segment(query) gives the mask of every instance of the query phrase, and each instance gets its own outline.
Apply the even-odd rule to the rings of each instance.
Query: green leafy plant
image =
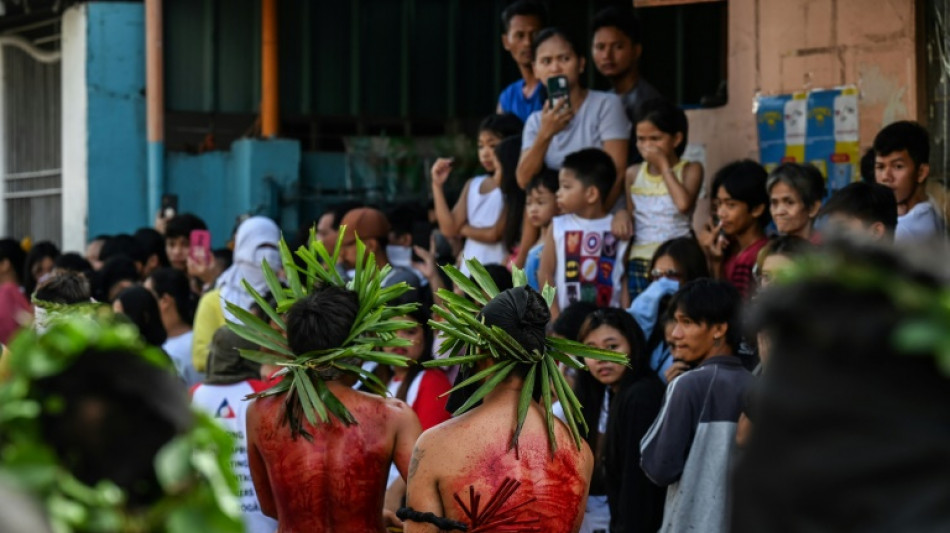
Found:
[[[368,252],[361,239],[356,238],[356,266],[354,278],[347,282],[335,268],[340,256],[346,227],[342,225],[332,255],[311,229],[307,244],[295,252],[305,266],[297,266],[285,241],[281,239],[279,246],[282,265],[288,281],[287,286],[282,285],[277,275],[266,262],[261,263],[268,288],[277,305],[272,305],[245,281],[244,286],[264,312],[266,320],[258,317],[246,310],[229,302],[226,307],[240,322],[228,321],[229,328],[242,337],[260,346],[261,350],[241,350],[242,356],[259,363],[281,367],[274,377],[284,377],[277,384],[251,397],[264,397],[286,393],[286,420],[294,435],[310,436],[303,428],[298,414],[300,410],[311,425],[330,422],[332,416],[348,426],[357,422],[343,404],[333,395],[322,376],[335,373],[353,374],[369,389],[383,396],[387,394],[386,386],[373,374],[352,363],[356,361],[372,361],[382,365],[409,366],[409,358],[384,352],[382,348],[410,346],[412,342],[395,336],[396,331],[414,326],[413,322],[398,319],[416,308],[417,304],[390,306],[389,302],[411,289],[405,282],[383,288],[382,284],[392,267],[388,265],[378,269],[374,253]],[[287,344],[284,314],[297,302],[325,286],[344,287],[358,294],[359,308],[350,333],[341,345],[330,349],[294,354]]]
[[[104,480],[90,487],[74,477],[42,435],[41,415],[63,408],[61,397],[39,395],[35,381],[62,373],[88,350],[129,352],[156,366],[175,372],[170,361],[159,349],[145,345],[134,325],[120,321],[103,310],[86,307],[73,315],[65,308],[42,335],[30,329],[20,332],[10,345],[11,378],[0,386],[0,477],[12,486],[29,493],[44,505],[47,518],[56,533],[91,532],[113,533],[218,531],[238,533],[244,529],[237,497],[238,484],[229,462],[233,445],[231,436],[205,415],[193,411],[191,429],[167,443],[155,457],[155,474],[165,495],[147,508],[131,507],[123,490],[114,483]]]
[[[442,288],[438,293],[443,305],[433,306],[433,313],[441,317],[442,321],[431,320],[429,324],[444,335],[445,339],[439,349],[450,357],[423,363],[425,367],[464,365],[474,366],[483,360],[495,362],[456,385],[451,392],[476,383],[483,382],[469,399],[455,411],[454,416],[464,413],[480,401],[519,365],[530,365],[519,399],[516,426],[508,448],[517,447],[519,437],[531,403],[536,380],[540,380],[541,402],[544,409],[551,452],[556,451],[552,402],[555,395],[562,404],[566,421],[576,445],[580,448],[582,435],[588,431],[579,402],[558,368],[558,363],[580,370],[587,369],[577,358],[589,358],[624,364],[628,363],[627,355],[595,348],[574,341],[546,337],[544,351],[529,351],[499,326],[489,326],[478,316],[482,307],[500,292],[486,269],[475,259],[468,259],[467,264],[474,280],[470,279],[454,266],[441,267],[451,279],[469,298],[463,297]],[[523,271],[515,267],[512,278],[514,287],[527,285],[527,278]],[[540,293],[549,307],[553,303],[556,289],[546,285]]]

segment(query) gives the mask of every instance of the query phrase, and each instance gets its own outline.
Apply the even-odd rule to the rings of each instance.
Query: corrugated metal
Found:
[[[4,152],[4,168],[0,169],[3,189],[2,194],[5,204],[6,234],[18,238],[29,236],[35,241],[50,240],[57,243],[61,241],[62,222],[61,195],[61,132],[60,63],[44,64],[37,61],[21,50],[8,46],[2,48],[5,85],[3,93],[2,111],[5,145],[1,148]]]

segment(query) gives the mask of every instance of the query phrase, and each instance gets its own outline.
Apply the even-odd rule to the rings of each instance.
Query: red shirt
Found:
[[[744,299],[748,297],[753,278],[752,273],[754,267],[756,263],[759,252],[769,241],[768,237],[763,237],[739,252],[728,257],[723,264],[723,270],[724,278],[734,285]]]

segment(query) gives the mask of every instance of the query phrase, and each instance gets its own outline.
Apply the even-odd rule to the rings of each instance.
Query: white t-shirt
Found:
[[[235,438],[235,445],[231,460],[232,467],[239,481],[240,503],[247,533],[273,533],[277,528],[277,521],[263,514],[261,510],[252,479],[248,460],[246,426],[246,416],[250,402],[243,400],[247,395],[259,392],[265,388],[260,382],[243,381],[226,385],[214,385],[202,384],[196,387],[192,394],[192,405],[206,412]]]
[[[162,348],[169,356],[172,360],[178,374],[185,382],[187,387],[191,387],[203,381],[205,376],[193,367],[192,348],[193,333],[190,329],[188,332],[175,337],[170,337],[163,343]]]
[[[935,236],[943,230],[943,224],[940,216],[929,199],[927,201],[919,203],[912,208],[904,215],[898,217],[895,233],[895,241],[906,241],[923,240]]]
[[[618,240],[611,231],[612,216],[595,219],[585,219],[572,214],[553,217],[552,222],[552,232],[556,253],[556,264],[555,277],[559,309],[563,310],[576,301],[592,302],[601,307],[619,307],[625,256],[629,242]]]
[[[560,170],[565,156],[585,148],[602,148],[605,141],[614,140],[630,140],[631,126],[624,109],[621,99],[614,93],[590,90],[577,112],[566,128],[553,137],[545,154],[544,163],[549,169]],[[530,115],[523,131],[522,150],[527,150],[535,143],[541,122],[541,111],[536,111]]]

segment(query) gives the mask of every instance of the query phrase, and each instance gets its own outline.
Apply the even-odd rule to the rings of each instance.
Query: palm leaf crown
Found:
[[[329,423],[331,415],[348,426],[357,422],[343,404],[330,392],[323,375],[329,373],[349,373],[354,375],[370,390],[385,397],[388,389],[375,375],[353,364],[354,360],[375,362],[382,365],[409,366],[409,358],[383,352],[384,347],[410,346],[411,341],[398,338],[394,332],[416,325],[398,318],[417,308],[417,304],[390,306],[386,304],[411,289],[405,282],[383,288],[382,284],[392,267],[388,265],[378,269],[375,258],[358,237],[355,242],[357,248],[355,277],[347,282],[335,268],[339,258],[346,227],[341,225],[338,239],[331,255],[311,228],[307,244],[295,252],[305,266],[297,266],[284,239],[279,242],[280,257],[288,282],[286,287],[281,284],[276,274],[266,261],[262,263],[263,274],[276,306],[272,305],[244,280],[244,286],[272,324],[229,301],[226,308],[241,322],[228,321],[228,327],[238,335],[260,346],[262,350],[239,350],[242,356],[255,362],[282,367],[273,377],[284,377],[277,384],[247,398],[257,398],[287,393],[285,422],[289,423],[293,435],[311,436],[301,427],[300,410],[310,424]],[[345,341],[338,347],[295,355],[288,346],[286,332],[287,327],[283,317],[293,304],[325,286],[343,287],[357,293],[359,304],[357,316]]]
[[[501,292],[485,268],[474,258],[466,262],[472,275],[471,280],[454,266],[442,266],[443,270],[471,300],[444,289],[438,291],[443,304],[433,306],[433,313],[444,321],[431,320],[429,324],[444,335],[445,339],[439,349],[449,357],[424,363],[425,367],[463,365],[473,365],[480,361],[493,359],[495,364],[458,383],[449,393],[484,380],[471,397],[452,414],[458,416],[471,408],[511,373],[517,365],[530,365],[519,397],[517,422],[509,447],[517,449],[519,436],[527,415],[536,381],[541,380],[541,400],[545,415],[551,453],[556,451],[552,397],[556,396],[562,404],[566,421],[576,445],[580,448],[582,435],[588,431],[579,402],[557,366],[558,362],[581,371],[587,368],[577,359],[584,357],[624,364],[629,363],[626,355],[611,351],[598,349],[570,340],[546,337],[544,353],[534,350],[530,352],[499,326],[487,326],[479,315],[481,308]],[[512,278],[514,287],[527,285],[527,277],[521,269],[514,268]],[[545,285],[541,293],[548,306],[552,304],[555,294],[554,287]]]

